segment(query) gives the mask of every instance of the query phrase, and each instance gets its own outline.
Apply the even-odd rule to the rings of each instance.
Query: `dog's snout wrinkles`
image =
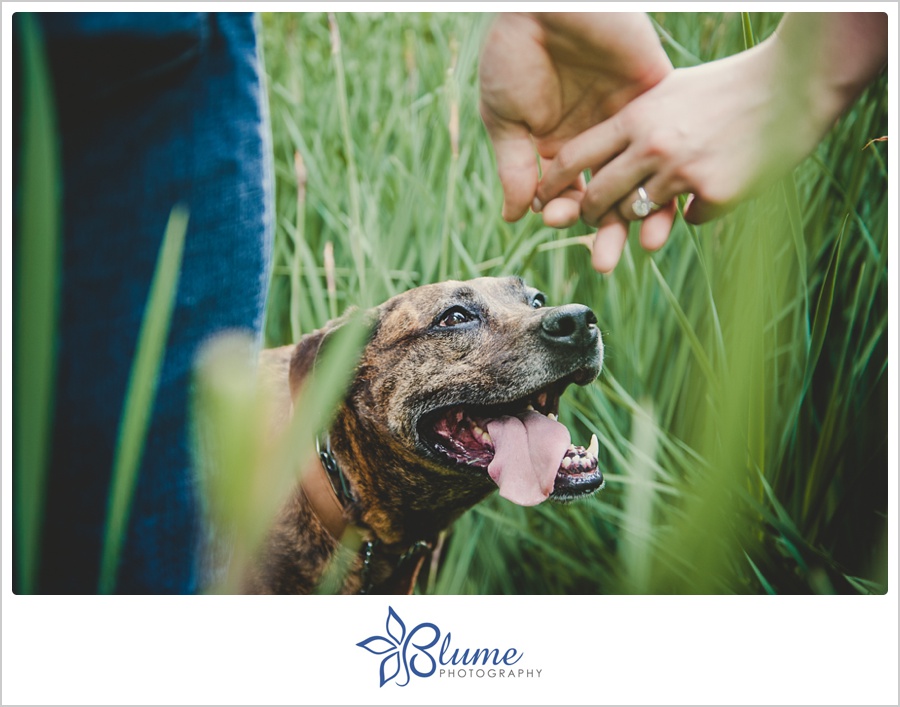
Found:
[[[541,336],[546,340],[558,345],[581,347],[596,344],[598,336],[596,315],[587,306],[576,304],[562,306],[548,309],[541,322]]]

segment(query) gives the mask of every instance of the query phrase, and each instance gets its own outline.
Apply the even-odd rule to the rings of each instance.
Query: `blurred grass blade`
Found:
[[[448,166],[447,188],[440,236],[441,254],[439,265],[439,278],[443,280],[447,279],[451,273],[450,260],[451,223],[457,218],[455,202],[458,185],[459,141],[459,85],[456,73],[456,66],[458,54],[458,44],[455,40],[451,40],[451,58],[450,65],[447,71],[447,82],[445,88],[449,103],[449,111],[448,130],[451,146],[450,162]]]
[[[807,390],[811,382],[820,355],[823,347],[832,309],[834,299],[835,285],[840,257],[846,219],[835,242],[820,292],[813,318],[809,353],[805,370],[803,391]]]
[[[687,338],[698,363],[706,376],[706,380],[715,388],[718,383],[718,378],[715,373],[703,346],[693,326],[684,311],[676,296],[666,281],[655,262],[651,258],[648,262],[660,286],[661,291],[671,306],[672,310],[681,329]]]
[[[652,15],[648,15],[662,43],[666,46],[670,47],[680,60],[678,65],[684,67],[695,66],[703,62],[700,58],[686,48],[683,44],[679,42],[667,31],[666,31]]]
[[[749,49],[756,45],[754,37],[750,18],[750,14],[746,12],[741,12],[741,24],[742,28],[744,45],[745,49]]]
[[[292,421],[279,434],[273,435],[273,414],[280,416],[278,402],[270,398],[271,392],[262,382],[254,357],[254,342],[226,334],[209,342],[198,358],[193,416],[195,462],[207,507],[210,540],[205,559],[207,591],[223,594],[238,593],[279,508],[299,481],[298,473],[315,454],[314,435],[326,428],[346,390],[369,330],[363,315],[356,311],[329,338],[325,349],[294,400]],[[345,564],[337,563],[330,590],[341,583],[340,570]]]
[[[802,289],[804,301],[804,309],[808,311],[808,304],[809,294],[807,285],[808,281],[807,268],[807,246],[803,228],[803,220],[796,185],[791,175],[781,181],[791,234],[796,254],[796,258],[799,274],[799,285]]]
[[[630,483],[623,492],[623,510],[625,514],[620,553],[630,592],[643,594],[648,591],[650,584],[651,561],[654,551],[649,547],[653,534],[653,518],[656,495],[653,485],[655,473],[653,465],[658,455],[659,433],[651,400],[643,399],[639,410],[635,410],[633,425],[633,452],[629,462]]]
[[[362,223],[361,200],[361,191],[355,155],[355,148],[350,127],[349,107],[345,72],[339,28],[335,14],[330,12],[328,16],[330,31],[332,56],[335,70],[340,121],[346,160],[350,202],[350,223],[349,244],[352,253],[360,290],[366,294],[366,267],[365,242]]]
[[[300,242],[304,241],[305,223],[306,189],[308,174],[301,153],[298,149],[294,154],[294,164],[297,183],[297,211],[295,223],[295,230],[292,234],[291,268],[290,272],[291,282],[290,319],[292,339],[298,340],[302,334],[301,305],[301,295],[302,259]]]
[[[139,335],[125,398],[114,459],[100,572],[99,593],[112,593],[115,588],[117,572],[122,549],[127,533],[128,522],[139,468],[154,402],[177,290],[188,217],[186,209],[177,205],[171,212],[162,243]]]
[[[752,570],[757,579],[758,579],[766,594],[773,595],[777,594],[777,593],[761,572],[757,566],[746,552],[743,553]]]
[[[47,464],[49,460],[55,373],[55,334],[57,325],[60,258],[59,155],[55,111],[40,30],[35,17],[27,12],[14,15],[17,41],[21,42],[22,130],[20,215],[14,242],[13,397],[13,498],[15,535],[16,593],[33,593],[36,589]]]

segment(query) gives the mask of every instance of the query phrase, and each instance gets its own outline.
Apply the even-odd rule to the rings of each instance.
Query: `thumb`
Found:
[[[499,176],[504,196],[502,216],[508,222],[516,221],[525,215],[533,203],[538,181],[538,171],[537,154],[530,133],[524,125],[511,123],[489,125],[486,120],[486,125],[493,144],[497,162]]]

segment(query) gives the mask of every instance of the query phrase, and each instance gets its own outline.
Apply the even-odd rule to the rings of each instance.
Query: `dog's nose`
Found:
[[[597,318],[591,309],[586,306],[578,304],[571,304],[547,309],[546,313],[541,322],[541,335],[545,340],[560,345],[579,347],[595,345],[598,337]]]

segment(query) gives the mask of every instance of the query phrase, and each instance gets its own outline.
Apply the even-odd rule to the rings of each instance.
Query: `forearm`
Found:
[[[886,13],[787,13],[770,41],[779,55],[780,73],[785,79],[785,89],[796,96],[805,96],[810,116],[820,122],[819,128],[823,135],[854,102],[885,65],[888,51],[887,18]]]

